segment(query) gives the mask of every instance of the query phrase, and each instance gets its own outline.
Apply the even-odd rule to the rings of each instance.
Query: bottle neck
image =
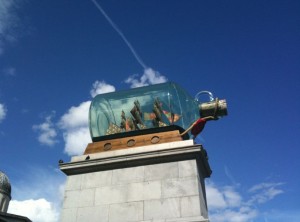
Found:
[[[206,102],[199,104],[199,109],[201,118],[205,117],[212,116],[216,118],[219,118],[227,115],[227,103],[225,99],[220,100],[216,99],[214,101]]]

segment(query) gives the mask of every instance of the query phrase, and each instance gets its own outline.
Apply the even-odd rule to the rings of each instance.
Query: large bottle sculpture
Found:
[[[137,135],[159,131],[168,131],[168,129],[176,127],[182,131],[188,128],[193,122],[201,117],[212,116],[216,118],[227,115],[226,100],[213,100],[206,103],[201,103],[193,98],[183,89],[178,85],[172,82],[165,83],[131,89],[129,90],[97,95],[93,100],[90,107],[89,116],[89,122],[90,132],[93,142],[104,140],[108,138],[116,138],[125,137],[129,134],[133,135]]]

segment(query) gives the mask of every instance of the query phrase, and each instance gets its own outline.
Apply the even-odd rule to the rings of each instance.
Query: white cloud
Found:
[[[81,155],[83,154],[85,149],[87,146],[91,141],[89,130],[88,126],[84,127],[83,127],[72,130],[70,130],[64,133],[65,147],[65,152],[69,155]]]
[[[7,112],[7,110],[5,106],[3,106],[5,105],[0,103],[0,123],[5,119]]]
[[[107,93],[112,92],[116,91],[115,90],[115,87],[109,84],[108,84],[104,81],[95,81],[93,84],[92,89],[90,91],[91,96],[94,97],[99,94]]]
[[[88,122],[89,108],[92,101],[87,101],[75,106],[71,107],[61,118],[58,124],[63,131],[63,135],[65,143],[65,152],[69,155],[82,155],[86,147],[91,140]],[[92,88],[90,92],[92,97],[96,96],[97,94],[101,94],[115,91],[115,87],[109,84],[105,83],[105,81],[95,81]]]
[[[241,195],[235,191],[233,187],[228,186],[220,188],[216,187],[213,183],[208,183],[206,188],[207,194],[208,204],[212,210],[217,209],[223,209],[229,207],[236,207],[241,205],[242,199]]]
[[[237,187],[229,186],[219,187],[212,183],[211,181],[206,184],[207,199],[209,212],[209,217],[211,221],[218,222],[249,222],[261,215],[266,213],[258,211],[257,204],[265,203],[269,201],[279,194],[283,192],[283,191],[275,187],[282,185],[282,183],[262,183],[254,186],[248,191],[252,194],[248,201],[244,199],[241,193],[237,191]]]
[[[39,166],[31,166],[18,172],[18,180],[11,181],[12,187],[12,200],[11,200],[8,208],[8,212],[14,214],[25,216],[31,220],[35,222],[59,222],[59,215],[62,204],[63,196],[62,189],[65,183],[65,176],[57,169],[49,168],[43,168]]]
[[[35,200],[31,199],[22,201],[14,200],[10,201],[8,213],[10,213],[28,217],[31,221],[38,222],[53,222],[58,221],[59,214],[57,210],[53,206],[50,202],[42,198]]]
[[[227,206],[226,203],[225,198],[223,194],[217,187],[212,184],[207,184],[206,188],[207,196],[207,200],[209,208],[213,210],[213,209],[224,208]]]
[[[72,106],[67,112],[67,113],[62,116],[59,124],[62,129],[73,130],[71,129],[85,127],[88,125],[88,113],[91,101],[86,101],[86,102],[82,102],[79,106]]]
[[[63,132],[64,139],[65,143],[65,152],[69,155],[76,155],[83,154],[85,148],[86,148],[87,144],[91,142],[88,123],[88,116],[89,108],[91,101],[87,101],[82,103],[76,107],[74,106],[69,109],[66,114],[63,115],[60,120],[59,125]]]
[[[53,116],[53,115],[54,114],[50,115],[45,118],[45,122],[38,125],[34,125],[33,128],[35,130],[39,132],[40,134],[38,137],[38,141],[42,144],[50,146],[52,146],[58,142],[56,139],[57,133],[51,120]]]
[[[206,190],[207,194],[207,198],[209,213],[209,217],[211,221],[218,222],[247,222],[256,217],[258,212],[253,208],[249,207],[242,203],[242,196],[232,187],[228,186],[224,187],[218,187],[212,183],[207,183]]]
[[[159,73],[159,72],[154,70],[151,68],[146,68],[145,70],[144,68],[144,72],[140,79],[136,78],[138,77],[137,75],[133,75],[129,77],[124,81],[132,86],[129,87],[133,88],[145,86],[153,84],[163,83],[167,81],[167,78]]]

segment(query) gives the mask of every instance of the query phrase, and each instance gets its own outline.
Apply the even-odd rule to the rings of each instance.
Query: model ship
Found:
[[[121,121],[119,126],[114,123],[110,123],[108,128],[106,132],[106,136],[107,135],[132,131],[141,130],[149,128],[166,127],[164,126],[172,125],[179,120],[181,116],[172,112],[168,111],[162,109],[162,104],[158,98],[156,98],[153,103],[153,108],[151,113],[142,112],[140,104],[138,100],[134,101],[133,107],[130,111],[130,116],[126,116],[126,114],[124,110],[121,111]],[[147,127],[143,121],[151,121],[153,127]],[[166,124],[163,119],[169,120]],[[167,118],[163,118],[164,115]]]

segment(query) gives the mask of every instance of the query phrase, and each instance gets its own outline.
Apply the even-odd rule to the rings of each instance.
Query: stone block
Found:
[[[152,200],[144,201],[144,219],[147,220],[165,219],[168,218],[179,218],[180,216],[180,199],[178,198],[167,198],[169,199]]]
[[[77,208],[70,208],[68,209],[63,209],[61,212],[60,217],[60,221],[67,222],[75,222],[77,221],[76,217],[77,213]]]
[[[109,210],[109,222],[135,222],[142,221],[143,219],[143,203],[142,201],[140,202],[124,203],[118,204],[114,204],[110,205]]]
[[[170,219],[166,219],[165,222],[209,222],[209,220],[205,218],[204,218],[201,216],[197,216],[195,217],[188,217],[180,218]]]
[[[66,208],[76,208],[78,205],[78,201],[77,203],[79,196],[79,191],[68,191],[66,190],[64,194],[64,201],[63,206],[64,210]]]
[[[82,189],[99,187],[112,185],[111,184],[112,175],[112,171],[102,171],[98,172],[88,173],[82,175],[82,179],[81,186]]]
[[[127,200],[128,194],[127,189],[128,191],[127,185],[116,185],[118,186],[101,187],[96,189],[95,198],[95,205],[108,204],[119,203],[126,202]]]
[[[81,222],[85,221],[89,222],[91,221],[108,222],[108,214],[109,216],[108,209],[109,209],[108,205],[101,205],[99,206],[79,208],[78,207],[77,216],[77,222]]]
[[[155,199],[160,199],[161,197],[161,182],[159,181],[147,181],[149,182],[133,183],[128,185],[128,197],[127,201],[137,201]]]
[[[209,222],[209,220],[208,219],[201,216],[195,216],[197,217],[192,217],[176,218],[165,219],[159,220],[161,219],[156,220],[152,220],[142,221],[139,222]]]
[[[165,163],[149,165],[145,166],[145,181],[157,180],[161,180],[171,178],[178,178],[179,173],[178,170],[178,163],[176,162],[172,162],[170,163]]]
[[[141,167],[133,167],[129,168],[117,169],[112,171],[112,184],[114,185],[119,184],[123,184],[136,182],[140,182],[144,180],[144,166],[139,166]]]
[[[178,162],[179,172],[179,177],[189,177],[196,176],[198,175],[197,168],[196,160],[185,160],[187,161],[182,161]]]
[[[66,183],[65,188],[66,191],[71,190],[80,190],[81,186],[81,183],[82,175],[71,175],[73,176],[68,176]]]
[[[79,199],[79,205],[78,205],[79,207],[92,206],[94,205],[95,195],[95,189],[85,189],[87,190],[83,190],[80,192]]]
[[[180,178],[170,179],[162,181],[162,197],[164,198],[177,197],[181,197],[194,195],[198,195],[199,193],[198,182],[197,177],[192,177],[190,178]]]
[[[64,206],[62,207],[67,208],[72,208],[81,207],[92,206],[94,205],[95,195],[95,189],[85,189],[87,190],[67,191],[65,193]]]
[[[180,201],[181,209],[181,216],[184,217],[201,216],[201,208],[200,203],[199,196],[190,196],[186,197],[182,197]]]
[[[153,220],[141,221],[142,222],[165,222],[165,219],[161,220],[159,219],[157,220]]]

